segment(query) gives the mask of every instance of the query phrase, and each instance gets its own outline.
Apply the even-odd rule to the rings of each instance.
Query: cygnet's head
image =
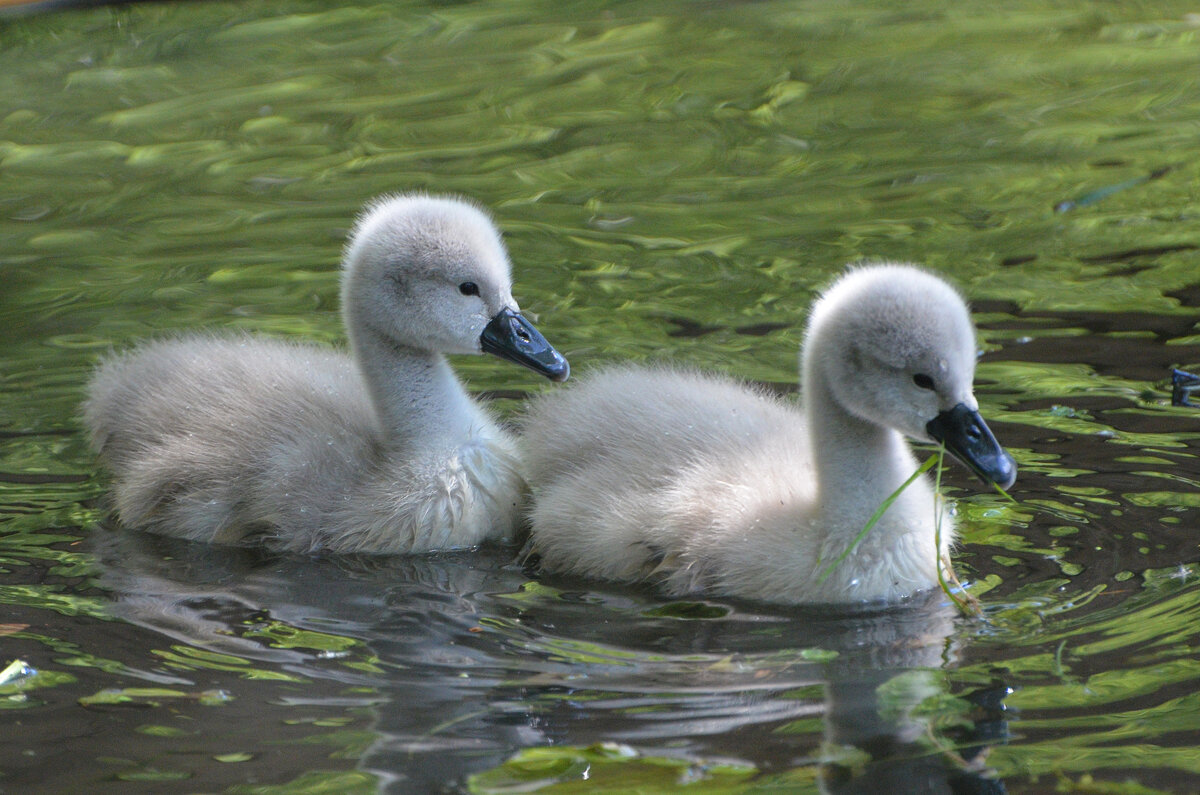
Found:
[[[1016,477],[1015,463],[997,442],[979,414],[972,388],[977,351],[974,330],[965,301],[951,286],[933,274],[909,265],[883,264],[853,268],[828,288],[812,309],[804,354],[805,378],[820,378],[840,406],[859,418],[897,430],[915,439],[939,442],[986,481],[1008,488]]]
[[[564,381],[570,371],[566,361],[521,314],[512,294],[511,265],[497,229],[485,212],[464,200],[409,194],[383,197],[369,204],[355,226],[345,250],[342,283],[342,308],[350,334],[369,333],[402,347],[444,353],[491,353],[524,365],[552,379]]]

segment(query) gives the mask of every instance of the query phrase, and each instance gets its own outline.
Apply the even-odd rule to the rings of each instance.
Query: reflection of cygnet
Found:
[[[956,772],[953,760],[943,755],[934,740],[938,727],[931,726],[927,712],[933,699],[949,700],[944,668],[957,660],[958,652],[953,642],[957,611],[938,591],[932,591],[892,609],[845,620],[848,626],[856,629],[854,646],[827,664],[826,701],[821,792],[831,795],[876,795],[880,793],[952,793],[947,777]]]
[[[828,289],[812,309],[802,354],[804,405],[801,409],[729,381],[667,369],[620,368],[596,373],[575,388],[549,395],[533,404],[524,421],[527,475],[534,490],[531,549],[547,570],[621,581],[651,581],[676,595],[699,591],[786,603],[895,599],[936,585],[935,500],[927,478],[911,483],[852,554],[822,582],[817,575],[845,550],[880,505],[918,466],[903,437],[939,441],[985,480],[1007,486],[1015,479],[1015,465],[980,418],[972,388],[977,349],[968,310],[960,296],[939,277],[907,265],[879,265],[851,270]],[[943,515],[942,555],[954,538],[952,518]]]
[[[92,379],[84,409],[91,440],[112,472],[116,508],[123,523],[198,541],[236,543],[260,537],[268,545],[298,552],[324,548],[339,552],[400,553],[467,547],[512,535],[524,488],[513,440],[464,391],[442,354],[489,352],[522,364],[556,381],[567,378],[568,364],[521,315],[511,293],[510,263],[498,233],[485,213],[462,201],[411,195],[378,200],[359,220],[345,253],[342,287],[343,312],[353,356],[323,348],[252,337],[194,336],[150,344],[104,361]]]

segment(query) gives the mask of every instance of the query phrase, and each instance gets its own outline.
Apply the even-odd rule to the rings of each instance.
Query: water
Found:
[[[1187,3],[778,2],[574,4],[530,1],[482,4],[179,3],[9,16],[0,27],[0,603],[0,665],[21,658],[38,672],[0,684],[0,791],[23,792],[527,791],[641,791],[1188,792],[1200,791],[1200,554],[1197,536],[1199,415],[1169,405],[1169,367],[1200,365],[1196,137],[1199,21]],[[804,313],[815,289],[855,258],[913,258],[951,276],[973,300],[984,346],[978,389],[985,416],[1023,467],[1012,504],[980,492],[961,469],[947,474],[966,532],[956,565],[986,609],[984,620],[958,618],[936,596],[886,611],[782,610],[716,600],[675,604],[641,591],[530,576],[503,551],[408,560],[307,560],[187,546],[110,528],[101,501],[105,483],[83,441],[75,412],[90,365],[102,351],[181,328],[233,327],[338,343],[336,263],[346,228],[366,197],[411,188],[470,194],[494,210],[515,261],[518,299],[579,372],[613,360],[668,358],[791,389]],[[455,366],[506,415],[547,384],[501,361],[463,358]]]

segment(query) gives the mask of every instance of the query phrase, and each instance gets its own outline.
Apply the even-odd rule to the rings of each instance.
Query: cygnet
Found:
[[[937,499],[926,475],[908,485],[846,559],[837,562],[883,502],[919,468],[905,438],[941,444],[988,483],[1007,488],[1015,481],[1016,466],[980,417],[972,388],[977,345],[967,306],[957,292],[939,277],[913,266],[887,263],[851,269],[828,288],[811,309],[801,356],[802,405],[734,382],[680,369],[621,367],[594,372],[575,387],[541,397],[526,411],[522,444],[533,495],[527,553],[537,557],[543,570],[612,581],[654,584],[670,595],[712,594],[779,603],[843,603],[897,599],[934,586],[955,536],[953,519]],[[934,543],[940,521],[941,547]]]
[[[255,336],[197,335],[149,343],[101,362],[89,385],[83,413],[92,444],[111,472],[115,509],[123,524],[192,540],[228,544],[261,543],[284,551],[388,554],[469,548],[488,541],[512,540],[526,489],[514,439],[463,389],[443,355],[490,353],[521,364],[557,382],[568,378],[568,363],[521,314],[511,294],[510,262],[498,232],[486,212],[463,200],[413,194],[385,197],[369,205],[357,222],[344,253],[340,295],[351,352]]]

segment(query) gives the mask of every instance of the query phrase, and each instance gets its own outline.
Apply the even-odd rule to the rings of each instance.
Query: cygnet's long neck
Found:
[[[804,402],[817,488],[819,511],[826,518],[837,516],[853,518],[855,525],[862,526],[884,500],[908,478],[916,467],[915,461],[901,433],[853,415],[842,406],[817,368],[806,362],[804,377]]]
[[[453,442],[466,436],[477,416],[477,410],[443,356],[437,353],[419,350],[402,346],[370,329],[359,328],[351,332],[351,346],[364,378],[388,444],[392,446],[421,448],[447,441]]]

